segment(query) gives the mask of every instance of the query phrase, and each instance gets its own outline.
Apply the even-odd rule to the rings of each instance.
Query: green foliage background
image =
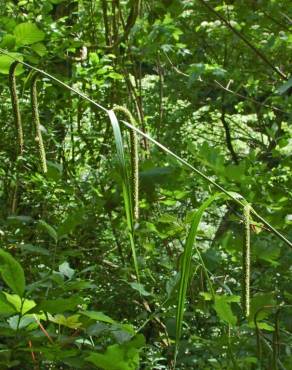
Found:
[[[241,304],[243,271],[244,222],[241,203],[215,194],[217,189],[145,138],[139,135],[139,166],[140,218],[134,222],[132,215],[130,142],[129,131],[121,121],[125,118],[119,112],[120,127],[113,114],[110,121],[105,111],[117,105],[127,107],[134,115],[138,128],[175,153],[236,197],[241,194],[254,210],[288,239],[292,241],[291,186],[291,105],[292,8],[289,1],[282,1],[94,0],[0,1],[0,92],[1,98],[0,175],[0,369],[104,369],[109,370],[164,369],[291,369],[291,245],[278,237],[254,215],[251,221],[251,290],[250,315],[246,318]],[[37,81],[40,128],[46,152],[47,172],[42,172],[30,100],[31,69],[19,64],[16,70],[17,89],[24,134],[24,152],[20,153],[12,109],[8,75],[12,57],[41,69],[81,92],[106,109],[102,110],[71,91],[53,82],[48,76],[40,75]]]

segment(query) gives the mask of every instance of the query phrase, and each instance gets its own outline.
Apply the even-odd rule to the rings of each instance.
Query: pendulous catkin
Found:
[[[32,119],[34,123],[35,127],[36,135],[35,139],[38,145],[40,160],[43,173],[46,173],[47,171],[46,154],[42,137],[38,108],[37,89],[37,85],[38,73],[34,73],[32,76],[31,83],[31,95],[32,115]]]
[[[17,130],[18,142],[18,155],[22,156],[24,148],[23,132],[22,123],[17,92],[16,82],[15,71],[18,64],[17,60],[11,64],[11,65],[9,69],[9,85],[11,97],[12,106],[15,124]]]
[[[250,209],[251,209],[250,205],[245,205],[243,210],[244,222],[244,236],[243,240],[242,261],[243,273],[242,296],[242,301],[243,309],[245,317],[248,317],[250,313]]]
[[[130,134],[131,168],[132,169],[131,176],[132,195],[133,205],[133,211],[134,219],[137,221],[139,217],[139,167],[138,144],[138,140],[136,132],[134,130],[130,130]],[[133,126],[136,126],[137,124],[133,116],[130,111],[126,108],[122,106],[117,105],[112,109],[116,112],[120,112],[127,116]]]

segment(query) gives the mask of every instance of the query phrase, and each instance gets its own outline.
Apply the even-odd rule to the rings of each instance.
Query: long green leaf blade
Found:
[[[128,230],[133,259],[135,271],[139,283],[139,271],[136,251],[134,237],[134,223],[131,192],[131,187],[127,170],[127,166],[125,158],[123,143],[121,132],[118,120],[113,110],[109,110],[108,113],[113,130],[116,148],[118,162],[120,175],[122,180],[122,186],[123,196],[127,222]]]
[[[213,201],[219,197],[224,197],[225,199],[226,195],[222,193],[217,193],[207,199],[200,207],[194,216],[192,220],[191,226],[186,242],[182,258],[182,262],[180,268],[180,280],[178,296],[178,301],[176,319],[176,353],[181,335],[185,303],[187,289],[190,276],[190,272],[191,260],[193,252],[193,248],[195,244],[198,227],[200,223],[202,216],[204,212],[209,206]]]

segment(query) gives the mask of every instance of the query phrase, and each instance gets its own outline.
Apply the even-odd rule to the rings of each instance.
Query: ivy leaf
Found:
[[[25,289],[25,279],[24,272],[21,266],[10,254],[6,252],[2,249],[0,249],[0,271],[3,281],[8,285],[10,289],[21,297],[22,297]]]
[[[21,23],[16,26],[14,30],[14,34],[16,38],[16,44],[19,46],[29,45],[42,41],[45,37],[45,33],[41,30],[33,23],[26,22],[28,23]]]

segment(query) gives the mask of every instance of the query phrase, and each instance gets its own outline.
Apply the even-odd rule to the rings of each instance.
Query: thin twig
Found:
[[[279,108],[260,102],[259,101],[241,94],[232,90],[229,87],[230,83],[230,81],[226,87],[225,87],[220,83],[216,80],[214,80],[214,83],[209,83],[211,82],[204,81],[199,76],[199,81],[207,84],[211,86],[215,86],[215,84],[220,88],[233,95],[241,98],[247,101],[249,101],[258,105],[261,106],[283,113],[287,114],[289,113]],[[175,72],[185,77],[189,78],[190,76],[187,74],[178,69],[172,62],[168,55],[164,52],[164,54],[166,57],[171,66]]]
[[[286,75],[276,67],[273,64],[261,51],[257,48],[241,33],[234,28],[225,18],[212,7],[207,3],[203,0],[199,0],[199,2],[203,4],[208,10],[217,16],[226,26],[244,42],[251,50],[275,72],[279,75],[280,75],[282,79],[286,80],[288,79]]]

